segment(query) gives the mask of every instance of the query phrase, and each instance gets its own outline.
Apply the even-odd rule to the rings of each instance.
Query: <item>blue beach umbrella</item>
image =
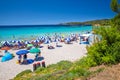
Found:
[[[18,55],[21,55],[29,53],[29,51],[27,50],[21,50],[15,53]]]

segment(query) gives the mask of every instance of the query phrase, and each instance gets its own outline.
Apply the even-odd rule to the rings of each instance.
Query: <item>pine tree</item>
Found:
[[[111,7],[112,11],[116,12],[116,13],[120,14],[120,3],[119,5],[118,0],[112,0],[111,3]]]

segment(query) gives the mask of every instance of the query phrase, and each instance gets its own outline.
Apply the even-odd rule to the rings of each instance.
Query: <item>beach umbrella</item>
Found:
[[[32,48],[31,50],[30,48],[30,53],[36,54],[42,51],[39,50],[41,49],[36,48]]]
[[[6,43],[4,42],[6,41],[1,41],[2,44]]]
[[[6,46],[4,47],[2,47],[1,50],[9,50],[11,48]]]
[[[27,47],[32,47],[34,45],[32,44],[27,44]]]
[[[38,40],[34,40],[35,43],[38,43],[40,41]]]
[[[16,52],[17,55],[21,55],[29,53],[29,51],[27,50],[18,50],[20,51]]]
[[[17,41],[15,40],[10,41],[13,43],[14,43]]]
[[[23,42],[26,44],[30,44],[30,42],[28,41]]]

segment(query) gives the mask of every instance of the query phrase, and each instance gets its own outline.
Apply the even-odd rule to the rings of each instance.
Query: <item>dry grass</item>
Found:
[[[93,70],[97,70],[101,68],[104,68],[104,70],[99,73],[93,75],[89,78],[87,79],[90,80],[120,80],[120,64],[116,64],[118,65],[106,66],[103,65],[91,68],[90,70],[95,71]]]

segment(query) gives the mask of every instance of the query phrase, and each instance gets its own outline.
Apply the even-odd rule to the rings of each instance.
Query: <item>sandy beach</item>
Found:
[[[87,51],[86,50],[86,45],[82,44],[80,44],[77,42],[73,42],[73,44],[69,44],[59,43],[64,47],[54,47],[56,48],[51,50],[47,49],[47,44],[43,44],[41,45],[45,47],[41,48],[40,47],[41,52],[41,56],[44,57],[44,62],[45,60],[46,65],[53,64],[54,64],[60,61],[65,60],[73,61],[77,60],[86,55]],[[16,56],[13,59],[5,62],[0,62],[0,80],[7,80],[12,79],[19,73],[27,69],[31,69],[33,72],[33,63],[28,65],[20,65],[16,63],[18,58],[18,55],[17,57],[16,52],[19,50],[9,50],[9,52],[14,54]],[[32,54],[28,53],[28,59],[34,59],[35,55],[36,54]],[[0,54],[4,55],[4,52],[1,50]],[[51,44],[51,45],[55,46],[55,43],[54,42],[49,44]],[[0,59],[1,61],[1,57]]]

